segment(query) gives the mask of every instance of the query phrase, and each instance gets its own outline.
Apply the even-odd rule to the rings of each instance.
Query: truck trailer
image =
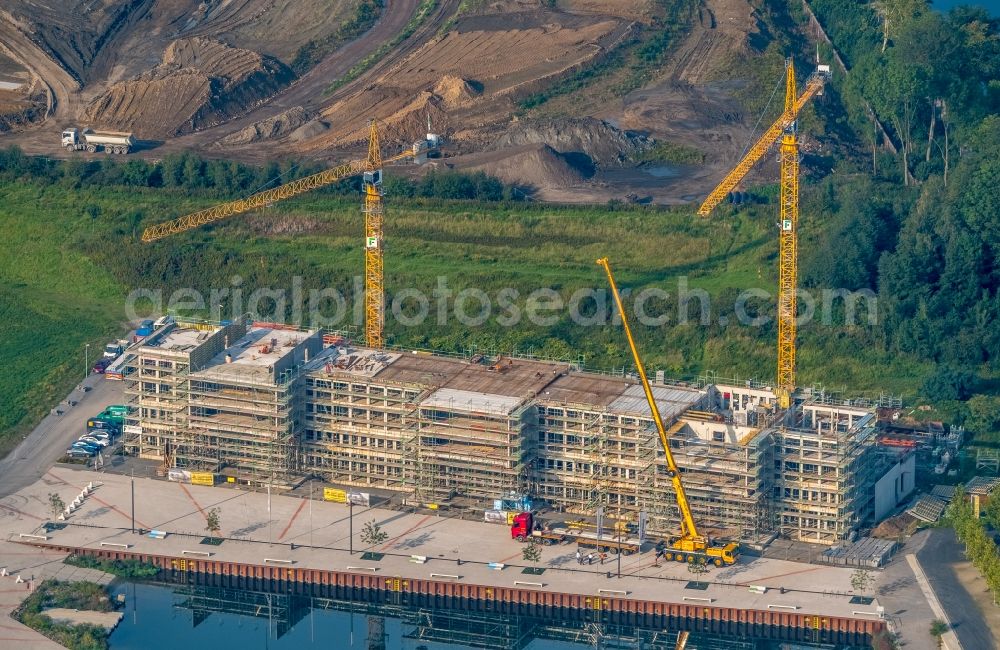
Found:
[[[70,128],[62,131],[62,144],[67,151],[81,151],[85,150],[92,153],[102,149],[107,153],[122,154],[127,154],[136,143],[134,136],[130,133],[103,131],[96,131],[87,127],[81,131],[76,128]]]
[[[638,538],[631,537],[627,538],[619,537],[617,533],[598,535],[597,532],[581,530],[573,527],[544,527],[537,522],[531,512],[521,512],[514,516],[511,528],[511,538],[521,542],[525,542],[532,538],[542,545],[577,542],[578,547],[616,554],[630,555],[641,552],[641,544]]]

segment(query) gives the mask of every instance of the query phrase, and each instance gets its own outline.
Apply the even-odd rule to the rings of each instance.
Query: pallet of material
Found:
[[[927,495],[922,495],[911,507],[906,510],[907,513],[924,522],[931,523],[938,521],[945,511],[946,503],[942,500],[935,496]]]
[[[820,556],[819,561],[824,563],[843,566],[850,566],[862,568],[880,568],[886,564],[898,547],[896,541],[865,537],[852,544],[845,546],[834,547],[827,550]]]

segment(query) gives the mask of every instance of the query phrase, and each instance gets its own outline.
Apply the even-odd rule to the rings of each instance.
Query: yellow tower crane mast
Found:
[[[277,202],[326,186],[353,175],[362,174],[365,197],[364,209],[365,219],[365,277],[366,281],[365,300],[365,331],[367,344],[378,349],[384,346],[384,324],[383,235],[382,170],[384,165],[417,156],[418,150],[409,150],[383,160],[381,156],[378,127],[375,119],[368,123],[368,157],[364,160],[357,160],[236,200],[147,227],[141,237],[143,242],[149,243],[217,221],[265,207]]]
[[[799,149],[796,130],[796,119],[791,119],[784,129],[780,149],[780,217],[779,256],[779,283],[777,312],[778,328],[777,353],[777,389],[779,405],[783,408],[790,407],[791,395],[795,388],[797,313],[797,229],[799,217]],[[785,112],[795,118],[796,85],[793,62],[789,60],[787,68],[785,104]]]
[[[779,406],[788,409],[796,384],[797,258],[797,229],[799,217],[799,150],[797,136],[797,114],[809,100],[821,92],[830,74],[830,66],[818,65],[815,73],[810,76],[802,94],[798,96],[793,61],[789,59],[786,66],[785,100],[782,114],[749,150],[736,166],[708,196],[698,210],[699,216],[707,216],[746,176],[753,167],[780,138],[780,210],[777,363],[777,376],[776,387]]]
[[[676,463],[670,447],[665,427],[630,328],[621,297],[607,258],[602,258],[596,261],[604,270],[611,288],[616,307],[622,320],[627,339],[659,437],[667,464],[667,470],[673,486],[678,507],[681,513],[681,536],[671,541],[672,550],[671,555],[676,555],[678,560],[693,562],[701,558],[718,566],[735,563],[738,552],[738,543],[732,542],[721,545],[713,544],[709,538],[699,533],[684,489],[680,470]]]
[[[384,296],[383,273],[383,218],[382,185],[382,161],[376,121],[372,119],[369,124],[369,149],[363,179],[365,198],[364,208],[366,241],[365,246],[365,324],[366,342],[371,347],[384,348]]]

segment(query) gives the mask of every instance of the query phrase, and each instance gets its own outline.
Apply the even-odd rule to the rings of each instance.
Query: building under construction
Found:
[[[516,358],[455,358],[427,353],[384,351],[350,346],[317,333],[255,323],[220,326],[169,324],[130,351],[125,376],[132,415],[125,432],[127,453],[162,461],[165,468],[223,473],[240,482],[289,484],[310,475],[335,485],[392,491],[419,503],[454,503],[490,509],[496,499],[524,493],[556,511],[592,517],[601,506],[606,517],[635,521],[646,511],[651,532],[669,533],[678,529],[679,515],[663,453],[641,386],[633,379],[584,371],[569,364]],[[759,543],[778,534],[788,538],[830,544],[848,538],[895,508],[913,489],[913,458],[876,446],[874,409],[803,399],[787,410],[779,410],[774,392],[763,386],[683,385],[660,381],[652,387],[696,518],[710,534]]]

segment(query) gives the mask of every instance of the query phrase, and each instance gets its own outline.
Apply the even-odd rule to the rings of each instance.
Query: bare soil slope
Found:
[[[385,0],[380,19],[368,33],[328,54],[298,78],[289,64],[318,41],[333,38],[367,0],[7,0],[0,9],[0,51],[28,72],[16,98],[0,84],[0,131],[9,130],[0,143],[17,143],[29,152],[61,156],[53,132],[69,124],[133,131],[139,139],[160,141],[144,156],[191,150],[257,163],[284,156],[331,162],[362,153],[369,118],[382,122],[385,155],[395,153],[431,131],[446,135],[448,157],[438,164],[460,169],[483,169],[553,200],[596,201],[627,197],[669,203],[693,201],[723,175],[747,142],[752,121],[735,97],[741,81],[727,78],[735,62],[758,55],[763,37],[750,0],[703,0],[688,36],[674,48],[668,63],[643,87],[627,95],[591,92],[580,102],[575,92],[558,94],[540,110],[524,110],[522,100],[584,72],[583,79],[604,66],[622,73],[636,43],[646,43],[663,7],[653,0],[494,0],[483,2],[440,0],[414,23],[422,0]],[[704,151],[704,166],[636,165],[660,141]],[[337,82],[362,60],[366,66],[347,83]],[[33,131],[23,125],[51,120]]]
[[[0,10],[0,50],[33,72],[48,88],[51,113],[65,123],[86,122],[95,126],[135,130],[139,138],[155,138],[216,125],[252,109],[295,79],[287,65],[305,44],[333,33],[352,14],[359,0],[7,0]]]
[[[44,117],[46,105],[46,96],[45,89],[38,78],[10,57],[3,54],[4,49],[0,48],[0,133],[23,127]]]
[[[88,122],[121,130],[141,132],[146,138],[167,137],[217,124],[245,112],[289,83],[294,76],[290,69],[274,59],[251,51],[232,47],[205,37],[175,40],[166,47],[161,64],[136,78],[116,83],[87,106],[85,115]]]
[[[468,16],[459,20],[451,31],[430,40],[368,84],[363,90],[335,102],[323,111],[323,120],[334,126],[320,137],[305,144],[307,150],[324,149],[360,141],[365,135],[365,125],[370,117],[376,117],[387,124],[388,141],[401,145],[421,137],[426,130],[426,117],[430,116],[434,130],[444,133],[474,133],[479,129],[506,122],[516,107],[515,99],[538,88],[605,51],[626,33],[629,23],[612,16],[575,15],[539,9],[511,13]]]
[[[658,80],[626,96],[621,107],[607,115],[623,128],[640,131],[670,142],[694,147],[702,151],[710,164],[726,165],[737,160],[746,142],[752,123],[734,98],[733,91],[740,82],[724,79],[723,69],[737,57],[751,57],[759,55],[751,44],[759,29],[753,9],[748,0],[706,0],[698,13],[698,22],[670,60]]]

